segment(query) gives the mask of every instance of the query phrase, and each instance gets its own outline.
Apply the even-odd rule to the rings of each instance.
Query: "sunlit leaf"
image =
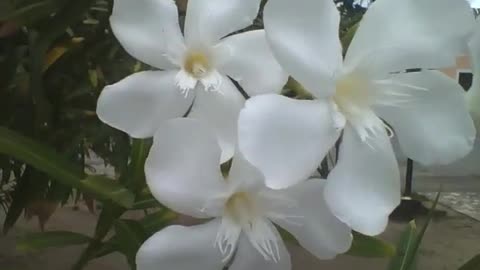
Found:
[[[61,44],[58,45],[50,49],[47,53],[45,59],[45,63],[43,67],[43,72],[47,71],[53,64],[57,61],[67,52],[74,46],[75,46],[79,44],[84,41],[83,40],[82,38],[74,38],[69,41],[69,42]]]

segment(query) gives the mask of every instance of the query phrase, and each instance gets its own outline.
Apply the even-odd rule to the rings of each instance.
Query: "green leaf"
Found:
[[[132,270],[136,268],[135,258],[138,250],[141,246],[148,236],[141,224],[137,221],[131,220],[118,220],[115,224],[115,231],[116,233],[114,238],[117,246],[117,249],[125,255],[130,266]]]
[[[147,234],[144,229],[140,222],[133,220],[124,219],[126,220],[117,220],[115,223],[115,231],[118,238],[119,243],[124,251],[132,251],[134,254],[142,244],[147,238]]]
[[[133,139],[131,154],[131,161],[129,165],[129,178],[126,185],[130,188],[136,191],[136,193],[142,190],[146,186],[145,181],[145,174],[144,170],[145,162],[149,152],[151,145],[151,140],[141,139]]]
[[[286,88],[294,92],[298,99],[305,99],[309,100],[313,99],[313,97],[311,93],[306,89],[297,81],[291,77],[290,76],[287,82],[286,87]]]
[[[414,221],[410,222],[407,230],[403,233],[398,246],[397,247],[398,253],[396,257],[392,260],[388,270],[413,270],[416,268],[415,261],[418,250],[422,241],[427,228],[432,220],[437,205],[440,197],[440,193],[438,193],[435,199],[424,224],[418,232]]]
[[[45,248],[54,247],[60,247],[74,245],[79,245],[87,243],[90,241],[90,237],[82,234],[72,232],[64,231],[50,231],[52,232],[36,233],[28,234],[20,238],[17,243],[17,250],[24,252],[38,251]]]
[[[93,195],[97,198],[101,200],[110,200],[117,203],[122,206],[129,208],[133,204],[134,200],[134,196],[132,192],[122,186],[117,182],[109,178],[102,176],[88,176],[86,179],[81,181],[81,190],[89,193]]]
[[[137,196],[135,203],[133,204],[131,209],[134,210],[144,210],[150,208],[163,208],[163,206],[153,197],[148,189],[144,189],[144,190],[140,192]]]
[[[72,268],[74,270],[78,270],[83,269],[90,260],[99,256],[100,253],[105,252],[105,244],[102,242],[116,221],[125,211],[125,209],[117,206],[110,203],[106,203],[103,208],[98,219],[95,230],[94,238],[87,247],[82,253]]]
[[[415,240],[418,234],[416,225],[415,221],[411,221],[408,226],[403,232],[397,245],[397,254],[391,261],[389,265],[389,270],[401,270],[412,269],[407,267],[408,262],[412,258],[409,258],[412,250],[415,243]]]
[[[128,208],[134,203],[134,196],[131,192],[115,181],[105,177],[90,176],[86,178],[81,168],[75,166],[54,150],[36,142],[24,136],[4,128],[0,128],[0,153],[9,155],[30,165],[38,170],[47,174],[62,184],[76,188],[93,196],[101,200],[111,200],[120,205]]]
[[[2,12],[0,15],[0,21],[14,21],[21,24],[25,24],[33,22],[39,19],[44,18],[48,16],[54,12],[58,10],[59,6],[55,1],[49,0],[44,0],[46,1],[41,1],[26,5],[16,9],[8,13],[3,14]]]
[[[350,249],[347,254],[352,256],[363,257],[377,258],[388,257],[392,257],[396,254],[396,250],[395,246],[387,242],[377,238],[368,236],[355,232],[353,232],[353,240],[352,245]]]
[[[475,256],[462,266],[457,270],[476,270],[480,269],[480,254]]]
[[[162,206],[155,198],[151,197],[151,198],[140,199],[134,203],[131,209],[134,210],[142,210],[151,208],[155,208],[162,207]]]
[[[29,200],[32,195],[32,190],[34,191],[31,184],[32,180],[32,169],[29,165],[24,169],[24,173],[20,177],[16,179],[17,183],[16,184],[15,190],[12,195],[12,201],[7,211],[3,226],[3,233],[7,234],[9,230],[13,227],[21,215]]]
[[[175,213],[165,208],[163,208],[155,212],[147,215],[138,222],[133,222],[137,224],[132,224],[133,221],[127,221],[123,220],[115,223],[116,234],[101,245],[95,255],[96,258],[110,254],[117,251],[128,254],[127,250],[122,246],[121,239],[125,240],[130,237],[134,237],[137,239],[143,238],[141,245],[146,239],[167,226],[178,216]],[[121,234],[126,233],[126,236],[118,235],[119,233]],[[137,226],[140,225],[142,229],[141,229]],[[128,252],[133,253],[133,250]],[[135,241],[139,240],[132,240]]]

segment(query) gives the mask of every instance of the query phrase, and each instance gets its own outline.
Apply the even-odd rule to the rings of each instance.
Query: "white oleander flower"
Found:
[[[195,119],[173,119],[165,122],[154,137],[154,143],[146,162],[145,168],[147,183],[154,197],[162,204],[179,213],[208,220],[202,225],[186,227],[174,225],[166,228],[155,234],[144,243],[137,253],[136,261],[138,270],[176,269],[187,270],[221,270],[228,264],[230,270],[258,269],[269,270],[291,270],[290,256],[274,224],[290,232],[302,246],[318,258],[329,259],[348,250],[352,240],[350,228],[336,218],[329,210],[322,195],[325,184],[324,180],[314,179],[301,183],[284,190],[273,190],[265,186],[263,174],[243,158],[239,152],[235,153],[228,176],[223,175],[219,165],[221,150],[211,130]]]
[[[248,161],[254,164],[265,174],[267,185],[273,188],[285,188],[302,181],[312,174],[343,131],[338,163],[330,174],[325,189],[326,201],[335,215],[355,230],[368,235],[377,235],[385,229],[389,215],[400,202],[400,184],[399,171],[384,120],[392,126],[404,153],[411,158],[424,164],[447,164],[466,155],[472,148],[476,132],[460,87],[457,83],[438,71],[428,70],[406,73],[409,68],[432,68],[449,66],[455,63],[456,53],[465,49],[461,39],[468,33],[463,27],[471,18],[471,10],[466,9],[467,3],[459,0],[379,0],[374,2],[366,12],[344,58],[339,37],[339,13],[331,0],[270,0],[265,7],[264,20],[267,39],[279,63],[314,96],[315,100],[296,100],[278,95],[257,96],[248,101],[239,118],[239,147]]]
[[[244,103],[245,99],[228,77],[235,79],[249,95],[280,92],[288,77],[278,64],[268,48],[263,30],[251,31],[229,36],[233,32],[244,28],[251,24],[258,13],[260,0],[189,0],[188,5],[183,36],[180,28],[177,8],[173,0],[115,0],[110,21],[113,32],[127,52],[139,60],[164,71],[147,71],[134,74],[115,84],[105,87],[98,101],[97,114],[102,121],[137,138],[152,137],[158,127],[164,120],[183,116],[188,112],[188,116],[205,122],[215,129],[222,149],[222,162],[228,160],[233,154],[237,131],[236,126],[238,114]]]

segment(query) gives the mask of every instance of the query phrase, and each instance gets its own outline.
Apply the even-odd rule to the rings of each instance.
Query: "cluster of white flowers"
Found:
[[[291,269],[290,257],[275,225],[291,233],[305,249],[321,259],[331,258],[350,249],[353,230],[368,235],[378,235],[386,228],[389,215],[400,202],[400,173],[390,140],[393,133],[398,139],[402,150],[410,158],[425,165],[447,164],[464,157],[472,150],[477,131],[470,115],[480,115],[480,77],[475,75],[472,90],[466,96],[459,84],[436,69],[453,65],[458,55],[470,53],[475,71],[480,71],[480,29],[467,0],[377,0],[368,8],[344,57],[339,35],[340,14],[332,0],[269,0],[263,13],[264,29],[229,35],[249,26],[258,15],[261,0],[189,0],[183,33],[180,26],[177,8],[173,0],[114,0],[111,24],[114,33],[129,55],[160,70],[139,72],[105,88],[99,98],[97,112],[102,121],[137,138],[155,138],[145,168],[147,183],[154,197],[164,205],[181,214],[207,219],[205,224],[190,227],[171,226],[155,234],[143,244],[137,255],[138,270],[175,269],[186,270],[209,269]],[[327,179],[312,178],[313,173],[335,144],[341,139],[338,161]],[[311,100],[294,99],[280,95],[290,75],[312,94]],[[220,170],[224,162],[232,162],[229,172]],[[405,72],[412,68],[421,68],[421,72]],[[231,80],[236,81],[244,91],[240,91]]]

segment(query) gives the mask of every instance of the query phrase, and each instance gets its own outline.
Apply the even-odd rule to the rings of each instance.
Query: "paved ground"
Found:
[[[428,231],[420,253],[418,270],[454,270],[475,254],[480,253],[478,242],[480,238],[480,222],[448,209],[447,216],[434,221]],[[38,230],[35,221],[21,221],[13,231],[8,236],[0,236],[0,270],[68,270],[73,261],[77,258],[82,247],[54,248],[38,253],[23,254],[16,251],[15,246],[16,238],[26,232]],[[294,270],[316,270],[320,269],[349,270],[355,269],[386,270],[387,260],[381,259],[369,259],[340,256],[335,260],[329,261],[319,261],[298,247],[291,246],[290,249],[293,256]],[[88,234],[93,230],[96,217],[84,210],[75,211],[70,208],[63,208],[56,212],[47,225],[47,230],[71,230]],[[127,270],[126,264],[123,257],[119,254],[115,254],[92,262],[86,269],[91,270]],[[386,232],[382,237],[387,240],[395,241],[406,224],[392,222]]]

